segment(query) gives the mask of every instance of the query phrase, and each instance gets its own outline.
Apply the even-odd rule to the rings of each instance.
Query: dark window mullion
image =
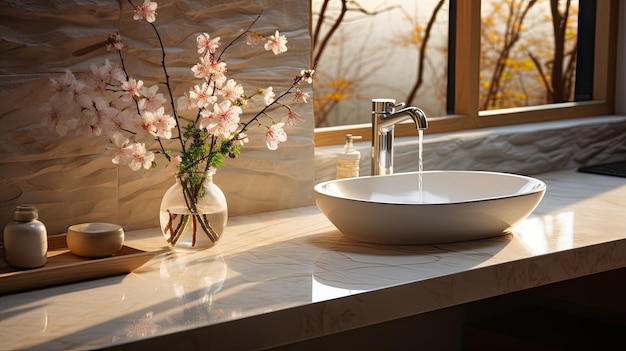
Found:
[[[457,0],[449,0],[448,39],[448,57],[447,61],[448,67],[447,83],[446,98],[446,112],[450,115],[456,113],[455,108],[455,83],[456,39],[456,26]]]
[[[594,63],[595,47],[596,8],[596,0],[580,0],[579,4],[577,44],[576,72],[574,101],[586,101],[593,100]]]

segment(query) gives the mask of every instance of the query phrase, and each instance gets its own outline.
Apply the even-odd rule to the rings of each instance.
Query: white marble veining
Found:
[[[232,349],[264,348],[288,343],[421,313],[520,290],[626,266],[626,217],[626,179],[578,173],[568,170],[537,175],[548,187],[545,197],[533,215],[515,228],[514,234],[484,240],[429,246],[388,246],[358,243],[345,237],[313,206],[231,218],[226,232],[217,247],[197,253],[164,252],[132,274],[3,296],[0,300],[0,349],[90,349],[108,346],[124,348],[151,347],[186,349],[217,347]],[[162,249],[163,241],[156,229],[127,232],[128,244],[143,249]]]

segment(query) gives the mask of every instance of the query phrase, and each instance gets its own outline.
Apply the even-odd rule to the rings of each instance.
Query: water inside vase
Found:
[[[160,211],[160,216],[161,228],[164,238],[175,248],[194,248],[194,249],[213,246],[223,231],[227,221],[228,213],[225,209],[212,212],[208,211],[200,214],[193,214],[184,206],[171,207],[166,211]],[[207,228],[203,223],[208,223],[212,229]]]

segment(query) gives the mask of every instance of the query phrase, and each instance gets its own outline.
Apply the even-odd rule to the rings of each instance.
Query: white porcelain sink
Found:
[[[535,178],[511,174],[475,171],[424,171],[423,184],[420,202],[419,176],[417,172],[336,180],[319,183],[314,188],[315,203],[321,211],[344,235],[359,241],[387,244],[430,244],[472,240],[502,235],[510,232],[511,228],[526,218],[538,205],[547,189],[545,183]]]

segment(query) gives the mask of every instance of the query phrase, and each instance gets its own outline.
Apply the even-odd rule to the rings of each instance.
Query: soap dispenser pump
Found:
[[[361,139],[361,136],[354,136],[351,134],[346,134],[346,142],[344,147],[344,151],[337,155],[337,163],[336,178],[339,179],[354,177],[359,177],[359,172],[360,152],[354,149],[353,140],[357,139]]]

